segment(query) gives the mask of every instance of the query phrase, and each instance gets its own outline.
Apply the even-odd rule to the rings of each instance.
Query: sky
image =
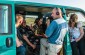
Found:
[[[66,6],[70,6],[80,8],[84,10],[85,12],[85,7],[84,3],[85,5],[85,0],[14,0],[17,1],[23,1],[34,2],[39,3],[43,3],[48,4],[46,3],[50,4],[53,4]]]

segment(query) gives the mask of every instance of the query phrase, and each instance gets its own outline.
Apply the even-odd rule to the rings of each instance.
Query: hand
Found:
[[[38,34],[38,36],[42,36],[43,35]]]
[[[38,36],[38,34],[34,34],[37,36]]]
[[[75,39],[75,41],[77,42],[81,39],[79,38]]]
[[[22,22],[24,21],[20,20],[19,19],[18,24],[22,24]]]
[[[45,38],[47,38],[47,36],[45,34],[41,35]]]
[[[18,24],[22,24],[23,20],[23,18],[21,17],[18,18],[22,18],[17,21]]]
[[[31,48],[32,47],[34,50],[36,47],[36,45],[32,44]]]
[[[38,36],[42,36],[43,35],[37,34],[34,35]]]

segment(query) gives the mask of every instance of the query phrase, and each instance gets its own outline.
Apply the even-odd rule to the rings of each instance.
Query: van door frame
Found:
[[[11,1],[2,1],[1,0],[0,5],[11,5],[11,15],[12,27],[12,33],[10,34],[4,35],[6,34],[0,35],[1,40],[2,38],[4,43],[3,42],[1,47],[0,45],[0,54],[5,55],[16,55],[16,46],[15,42],[16,44],[15,35],[15,10],[14,6],[15,8],[14,3],[13,1],[9,2]],[[8,48],[7,46],[6,48],[6,38],[7,38],[10,37],[13,39],[13,45],[12,46]]]

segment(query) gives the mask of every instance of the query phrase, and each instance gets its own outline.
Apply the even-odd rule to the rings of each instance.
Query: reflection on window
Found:
[[[8,6],[6,6],[0,5],[0,33],[8,33]]]

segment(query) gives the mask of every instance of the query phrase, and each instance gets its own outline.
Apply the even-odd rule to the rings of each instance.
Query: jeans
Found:
[[[72,55],[85,55],[85,51],[84,46],[85,48],[83,39],[79,40],[81,41],[75,42],[77,41],[71,42],[72,51]]]
[[[17,55],[25,55],[26,53],[26,48],[23,46],[19,46],[21,47],[17,47]]]

